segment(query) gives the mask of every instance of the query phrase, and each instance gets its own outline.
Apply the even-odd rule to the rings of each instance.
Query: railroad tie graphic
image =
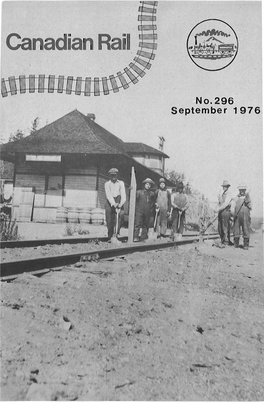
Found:
[[[136,84],[139,80],[145,76],[147,70],[151,69],[151,62],[155,57],[155,52],[157,49],[157,32],[156,18],[158,1],[140,1],[140,5],[138,9],[138,14],[139,48],[132,62],[126,67],[114,74],[109,75],[109,77],[78,77],[59,75],[60,76],[42,74],[38,75],[30,74],[29,76],[21,75],[18,77],[12,76],[7,79],[2,78],[1,83],[1,91],[2,97],[7,97],[9,93],[12,95],[30,93],[42,93],[46,92],[51,93],[62,93],[88,96],[95,95],[93,96],[107,95],[111,92],[116,93],[121,89],[128,89],[131,84]]]

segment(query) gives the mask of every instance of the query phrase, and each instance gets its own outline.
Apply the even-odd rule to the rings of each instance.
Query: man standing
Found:
[[[155,203],[156,196],[154,192],[150,190],[152,185],[155,183],[150,179],[148,178],[143,181],[144,186],[144,190],[138,190],[136,193],[135,221],[134,228],[134,242],[139,242],[139,233],[140,229],[142,229],[140,241],[142,241],[148,238],[149,223],[151,214]]]
[[[117,214],[118,216],[118,222],[116,236],[119,235],[120,230],[121,216],[121,211],[125,207],[123,207],[126,200],[125,186],[123,181],[117,179],[118,174],[119,172],[117,168],[113,168],[109,170],[110,180],[105,183],[106,204],[105,206],[106,220],[108,232],[108,238],[110,241],[115,232]]]
[[[172,221],[171,238],[174,238],[174,233],[183,234],[185,217],[185,211],[188,209],[189,205],[188,198],[186,194],[184,192],[184,186],[182,182],[180,182],[177,187],[178,192],[172,194],[171,199],[171,205],[173,209],[172,212]]]
[[[235,248],[239,248],[240,228],[242,228],[244,243],[244,250],[248,250],[249,246],[250,232],[250,225],[251,221],[250,214],[250,210],[252,209],[252,205],[249,193],[246,193],[246,185],[243,184],[238,187],[239,192],[238,196],[234,200],[234,244]]]
[[[222,245],[233,245],[233,244],[230,239],[230,230],[231,208],[231,203],[233,199],[230,190],[230,183],[226,180],[224,180],[222,186],[223,190],[218,196],[218,207],[219,208],[214,211],[218,213],[218,230]]]
[[[167,220],[170,214],[171,210],[171,197],[170,193],[167,189],[166,186],[166,182],[164,178],[160,178],[159,181],[159,188],[156,192],[156,206],[159,210],[157,218],[158,237],[161,238],[165,236],[167,229]]]

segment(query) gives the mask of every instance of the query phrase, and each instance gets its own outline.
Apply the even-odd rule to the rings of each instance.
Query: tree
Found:
[[[176,170],[168,171],[168,169],[165,173],[165,177],[172,182],[175,183],[175,187],[177,188],[177,185],[181,182],[184,184],[185,188],[185,193],[188,194],[192,194],[192,191],[191,186],[189,182],[186,183],[186,181],[184,173],[180,173],[175,171]]]
[[[11,133],[9,137],[9,142],[12,142],[20,140],[24,138],[25,137],[25,133],[23,133],[23,131],[19,129],[14,133]]]
[[[20,140],[26,137],[26,134],[20,129],[18,129],[15,133],[11,133],[8,141],[11,142]],[[37,117],[31,122],[32,124],[30,131],[30,134],[34,134],[36,132],[39,125],[40,118],[38,117]]]
[[[185,178],[185,177],[183,173],[179,173],[174,170],[170,171],[167,170],[165,173],[165,177],[172,182],[174,182],[176,186],[179,182],[183,182],[184,184]]]
[[[0,177],[3,179],[13,179],[14,171],[14,164],[11,162],[0,160]]]
[[[37,128],[39,125],[39,119],[40,121],[39,117],[37,117],[33,120],[32,125],[32,126],[30,130],[30,134],[34,134],[37,130]]]

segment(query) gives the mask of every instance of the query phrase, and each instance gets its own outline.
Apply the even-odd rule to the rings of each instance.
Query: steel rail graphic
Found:
[[[158,1],[140,1],[140,5],[138,9],[139,50],[131,63],[121,71],[103,78],[95,77],[78,77],[58,75],[60,76],[40,74],[37,76],[31,73],[29,76],[21,75],[19,77],[11,76],[6,79],[2,78],[1,83],[1,93],[2,97],[7,97],[9,93],[12,95],[37,92],[42,94],[46,91],[49,93],[62,93],[88,96],[95,95],[93,96],[107,95],[111,92],[116,93],[122,88],[127,89],[131,83],[136,84],[140,78],[144,77],[147,70],[151,68],[150,61],[154,60],[155,56],[154,52],[157,48],[157,34],[154,32],[157,30],[156,19]]]

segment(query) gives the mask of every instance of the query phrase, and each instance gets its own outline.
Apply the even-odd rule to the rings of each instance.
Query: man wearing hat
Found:
[[[136,193],[135,221],[134,226],[134,242],[139,242],[139,232],[141,228],[142,230],[140,240],[142,241],[148,238],[148,234],[150,218],[156,200],[156,196],[154,192],[150,190],[154,183],[151,179],[148,178],[143,181],[144,186],[144,190],[138,190]]]
[[[242,185],[238,186],[239,194],[235,197],[234,202],[234,227],[233,231],[234,235],[234,244],[235,248],[239,248],[240,228],[242,228],[242,230],[244,241],[244,250],[248,250],[249,246],[250,232],[250,225],[251,221],[250,214],[250,210],[252,209],[252,205],[249,193],[246,193],[247,188],[245,184],[240,184]]]
[[[164,178],[160,178],[159,181],[159,188],[156,192],[156,207],[158,210],[157,222],[158,236],[160,238],[164,237],[166,233],[167,227],[167,220],[170,215],[171,209],[171,197],[170,193],[167,189],[166,186],[166,182]]]
[[[177,186],[177,191],[171,195],[172,216],[171,219],[172,219],[171,238],[174,238],[174,233],[183,234],[185,217],[185,211],[188,209],[189,205],[188,197],[187,196],[184,192],[184,186],[182,182],[179,182]]]
[[[218,196],[218,208],[214,211],[218,213],[218,230],[221,241],[223,245],[231,245],[233,244],[230,239],[230,232],[231,210],[231,204],[233,199],[231,194],[230,187],[230,183],[226,180],[224,180],[221,186],[222,186],[223,190]]]
[[[105,183],[106,204],[105,206],[106,220],[108,232],[108,237],[109,241],[112,238],[115,231],[116,221],[116,217],[118,213],[118,222],[117,231],[116,235],[119,235],[121,219],[121,211],[123,211],[123,206],[126,200],[125,186],[123,181],[118,180],[118,175],[119,171],[115,168],[109,169],[110,180]]]

